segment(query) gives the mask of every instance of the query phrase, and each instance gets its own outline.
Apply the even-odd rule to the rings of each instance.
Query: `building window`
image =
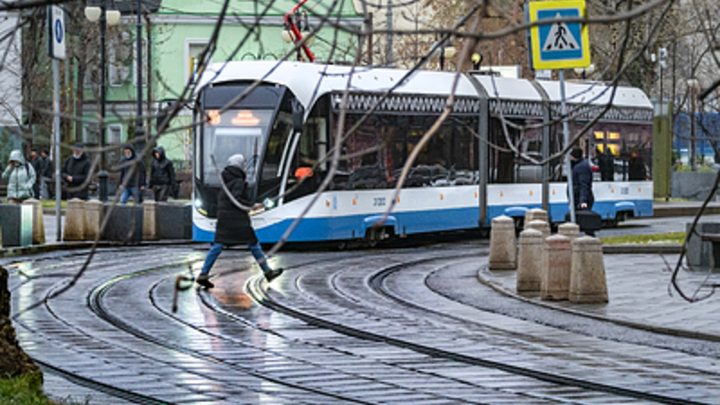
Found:
[[[200,57],[210,41],[203,39],[188,39],[185,43],[185,77],[190,79],[192,82],[196,81],[201,71],[198,71],[201,63]],[[212,63],[212,59],[209,59],[208,64]]]
[[[99,123],[86,123],[83,127],[83,143],[91,145],[95,145],[98,144],[99,138]]]
[[[122,125],[116,124],[108,125],[107,142],[108,145],[113,144],[118,144],[123,142],[123,133],[122,129],[123,129]]]
[[[122,57],[122,50],[119,51],[114,48],[110,48],[107,50],[108,56],[108,82],[111,87],[121,87],[129,75],[129,67],[124,65],[122,59],[117,57],[119,53]]]

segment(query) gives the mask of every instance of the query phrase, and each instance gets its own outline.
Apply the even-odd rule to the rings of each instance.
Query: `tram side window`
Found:
[[[322,182],[325,177],[327,169],[327,163],[321,162],[328,150],[327,129],[327,123],[326,119],[320,118],[311,118],[306,123],[302,133],[298,141],[294,152],[289,161],[289,170],[286,191],[285,201],[291,201],[309,194],[313,193]]]
[[[499,119],[493,118],[490,126],[489,139],[490,144],[488,156],[489,172],[489,177],[488,179],[490,183],[516,183],[515,168],[515,163],[516,159],[515,154],[511,151],[507,141],[503,127]],[[507,129],[510,141],[515,143],[518,136],[518,131],[515,127],[507,125]]]
[[[341,166],[342,170],[334,179],[336,188],[342,188],[350,190],[361,189],[379,189],[392,187],[394,182],[393,168],[395,164],[393,155],[389,147],[391,140],[398,130],[394,116],[373,115],[365,118],[353,132],[349,133],[343,145],[342,155],[348,156]],[[346,131],[350,131],[364,116],[354,114],[347,117]]]
[[[290,147],[292,131],[292,119],[290,114],[285,112],[280,112],[271,131],[266,148],[258,193],[258,200],[262,201],[266,198],[271,198],[277,196],[278,194],[283,174],[283,169]]]
[[[455,119],[455,124],[453,128],[453,144],[451,154],[452,158],[451,175],[451,181],[456,185],[462,185],[477,184],[479,179],[478,170],[478,141],[475,135],[477,130],[478,125],[477,120],[464,117],[463,119]]]
[[[542,142],[543,132],[542,119],[509,119],[504,128],[499,118],[492,118],[489,136],[489,183],[539,183],[543,181],[542,166],[535,163],[526,156],[536,161],[542,161]],[[551,129],[550,140],[550,153],[561,147],[556,136]],[[551,179],[557,175],[558,168],[556,163],[550,163],[550,173]],[[508,137],[513,146],[508,145]],[[514,152],[515,148],[519,153]]]
[[[394,188],[401,176],[404,165],[423,137],[436,121],[438,117],[391,115],[375,115],[366,118],[354,132],[348,135],[343,148],[343,155],[349,156],[334,179],[335,189],[371,189]],[[403,187],[436,187],[457,185],[476,184],[478,179],[477,148],[474,132],[477,127],[477,120],[472,117],[453,116],[447,119],[440,128],[422,148],[409,171]],[[348,115],[346,129],[350,129],[357,123],[362,115]]]
[[[651,179],[652,159],[652,126],[643,124],[613,123],[602,123],[594,126],[591,132],[589,150],[589,155],[593,163],[598,166],[603,181],[645,181]]]

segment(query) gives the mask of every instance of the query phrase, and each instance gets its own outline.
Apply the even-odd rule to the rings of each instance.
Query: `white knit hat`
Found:
[[[241,154],[235,154],[228,158],[226,166],[229,167],[229,166],[233,166],[242,169],[240,170],[245,170],[245,164],[246,164],[244,156]]]

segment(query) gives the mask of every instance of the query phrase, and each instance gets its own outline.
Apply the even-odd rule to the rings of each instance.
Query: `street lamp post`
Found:
[[[442,71],[444,70],[445,60],[453,58],[456,53],[453,43],[448,44],[444,44],[439,47],[433,54],[434,57],[438,57],[439,59],[440,70]],[[437,47],[438,41],[436,36],[436,40],[433,44],[433,48]]]
[[[142,96],[143,98],[142,73],[142,23],[141,19],[142,11],[142,7],[141,0],[137,0],[137,20],[136,27],[137,31],[136,35],[137,69],[137,115],[135,137],[140,139],[144,138],[143,117]]]
[[[695,102],[696,94],[696,90],[699,84],[698,80],[694,78],[691,78],[686,81],[690,91],[691,105],[691,111],[690,130],[691,134],[690,139],[690,150],[689,163],[691,167],[691,171],[696,171],[697,151],[697,142],[696,138],[697,134],[696,125],[696,106]]]
[[[106,4],[106,0],[102,0],[99,6],[88,6],[85,10],[85,15],[89,21],[94,22],[99,19],[100,25],[101,54],[100,69],[101,75],[100,98],[100,113],[101,117],[99,125],[99,144],[101,149],[100,170],[98,174],[99,182],[99,200],[105,202],[108,200],[107,191],[107,184],[108,174],[105,163],[105,150],[104,152],[106,133],[105,121],[106,113],[106,48],[105,44],[106,34],[106,28],[108,24],[114,25],[118,22],[120,15],[119,11],[115,10],[107,11]]]

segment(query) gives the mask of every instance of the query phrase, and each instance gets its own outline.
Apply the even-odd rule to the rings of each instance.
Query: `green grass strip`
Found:
[[[642,244],[640,245],[656,244],[679,245],[684,243],[686,234],[685,232],[670,232],[672,233],[656,234],[634,235],[628,235],[612,237],[600,238],[603,245],[608,245]]]

